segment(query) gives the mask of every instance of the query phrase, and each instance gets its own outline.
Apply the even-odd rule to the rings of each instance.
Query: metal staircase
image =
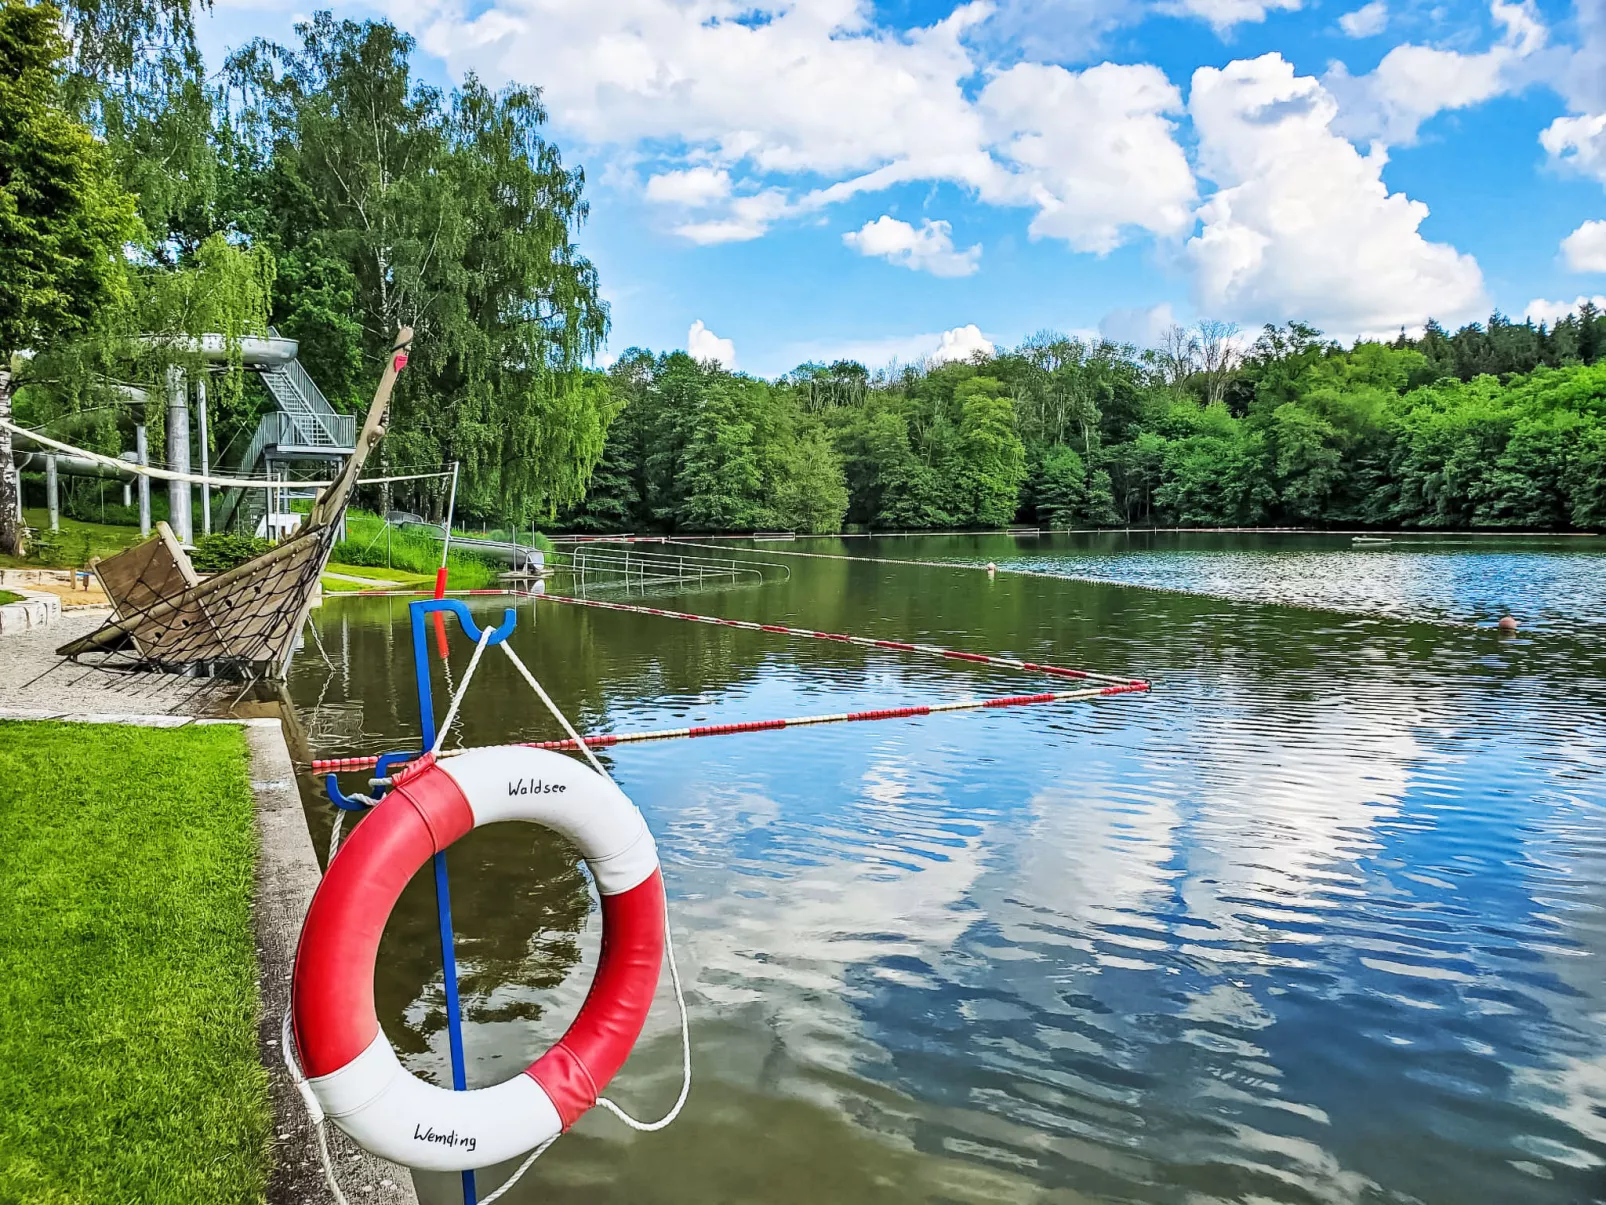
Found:
[[[325,455],[344,457],[353,450],[355,431],[355,416],[339,414],[332,408],[297,359],[260,373],[261,379],[279,407],[280,414],[291,419],[290,426],[280,426],[281,443],[310,451],[322,450]],[[274,415],[264,416],[264,422]]]
[[[277,466],[292,461],[326,461],[337,468],[355,449],[356,417],[336,412],[297,359],[259,368],[257,373],[278,408],[262,416],[252,439],[230,472],[236,476],[272,476]],[[267,490],[237,488],[226,491],[220,504],[218,527],[221,531],[230,525],[251,532],[267,509]]]

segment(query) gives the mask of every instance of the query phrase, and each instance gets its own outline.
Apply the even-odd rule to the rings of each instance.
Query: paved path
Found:
[[[411,578],[407,581],[400,581],[393,579],[381,579],[369,578],[332,571],[326,569],[322,576],[341,581],[361,584],[368,587],[390,587],[403,588],[412,583]],[[427,581],[427,578],[419,578],[418,581]]]
[[[240,689],[176,675],[114,673],[69,661],[55,654],[56,648],[99,627],[111,613],[107,609],[76,608],[48,626],[7,634],[0,645],[0,718],[52,718],[89,712],[110,722],[120,715],[167,715],[198,716],[214,713]]]

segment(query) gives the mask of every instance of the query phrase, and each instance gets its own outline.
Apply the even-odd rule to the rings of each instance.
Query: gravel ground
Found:
[[[44,627],[0,635],[0,718],[47,718],[89,713],[100,717],[165,715],[192,717],[215,714],[239,688],[215,688],[196,680],[172,675],[108,672],[56,656],[56,648],[95,629],[107,618],[109,610],[80,608],[63,614],[61,620]]]

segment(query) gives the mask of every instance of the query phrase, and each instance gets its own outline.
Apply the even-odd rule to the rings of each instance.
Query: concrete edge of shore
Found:
[[[280,1046],[283,1018],[289,1004],[290,977],[301,924],[322,874],[296,784],[294,766],[279,719],[229,721],[244,726],[250,753],[250,768],[260,842],[254,913],[262,1005],[258,1038],[263,1064],[268,1070],[274,1122],[274,1157],[266,1199],[273,1205],[333,1202],[319,1159],[315,1135],[303,1102],[287,1071]],[[361,1150],[332,1125],[326,1127],[332,1159],[344,1193],[352,1200],[375,1205],[419,1205],[410,1171]]]
[[[10,590],[20,596],[20,601],[0,605],[0,635],[46,626],[60,620],[62,613],[61,599],[54,594],[26,589],[20,586]]]

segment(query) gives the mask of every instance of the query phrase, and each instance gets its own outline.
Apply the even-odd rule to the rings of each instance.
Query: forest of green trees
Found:
[[[618,410],[584,503],[562,516],[573,529],[706,531],[966,528],[1028,523],[1054,527],[1277,524],[1590,529],[1606,525],[1606,316],[1587,306],[1549,327],[1492,318],[1450,334],[1430,322],[1422,338],[1340,347],[1306,326],[1267,327],[1250,346],[1219,322],[1171,331],[1159,349],[1088,343],[1045,332],[996,357],[870,373],[859,363],[803,366],[774,383],[738,375],[680,353],[625,352],[608,373]]]
[[[596,271],[576,244],[587,211],[583,177],[545,137],[540,94],[528,88],[489,89],[472,76],[444,92],[413,76],[411,39],[383,21],[336,21],[326,12],[298,25],[293,46],[252,41],[209,75],[195,44],[191,0],[0,0],[0,414],[80,444],[107,453],[130,447],[136,422],[162,447],[164,369],[188,364],[194,334],[279,331],[300,341],[301,360],[338,408],[362,407],[398,325],[417,330],[412,362],[397,391],[379,466],[395,472],[462,462],[459,515],[501,526],[689,532],[1050,526],[1319,524],[1584,529],[1606,526],[1606,318],[1589,305],[1549,326],[1503,319],[1345,348],[1297,322],[1245,338],[1219,322],[1173,330],[1148,350],[1041,334],[993,358],[871,371],[859,363],[810,364],[769,382],[674,354],[628,349],[604,372],[593,366],[610,329]],[[238,366],[214,387],[211,463],[226,471],[268,400]],[[438,516],[446,502],[438,481],[365,500]],[[14,476],[0,484],[0,551],[16,551]],[[131,402],[126,382],[150,389],[148,403]],[[0,430],[0,465],[10,465],[9,436]]]

